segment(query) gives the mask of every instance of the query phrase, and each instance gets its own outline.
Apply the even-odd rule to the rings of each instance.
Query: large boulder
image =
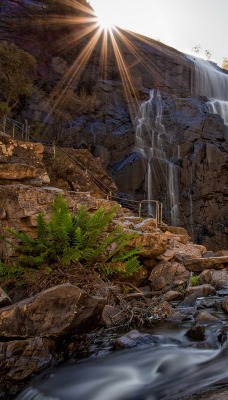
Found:
[[[70,284],[63,284],[46,290],[33,297],[24,300],[11,306],[6,307],[0,310],[0,336],[5,337],[18,337],[22,338],[37,337],[56,337],[62,334],[66,333],[90,330],[98,326],[100,321],[103,309],[105,304],[105,300],[100,298],[92,297],[88,295],[77,287]]]
[[[226,268],[219,270],[210,269],[212,270],[205,269],[200,275],[200,277],[199,279],[201,284],[209,284],[216,288],[216,289],[220,289],[226,287],[228,284],[228,269],[224,269]]]
[[[168,286],[172,285],[177,286],[181,285],[186,282],[188,282],[190,275],[189,271],[181,264],[176,262],[171,262],[161,261],[154,267],[149,278],[149,280],[151,283],[153,289],[156,290],[160,290]]]
[[[140,255],[144,258],[155,258],[165,252],[167,248],[167,236],[161,232],[152,232],[154,233],[136,231],[137,235],[132,239],[128,245],[130,249],[131,248],[139,247],[139,251]]]
[[[53,358],[52,353],[52,348],[54,348],[54,344],[51,339],[45,338],[30,338],[25,340],[18,340],[12,341],[0,342],[0,355],[1,353],[0,362],[0,376],[4,372],[6,377],[15,381],[22,380],[28,377],[32,374],[41,370],[50,364]]]
[[[197,292],[198,293],[198,297],[206,297],[212,295],[214,295],[216,292],[215,288],[212,286],[208,284],[203,284],[205,285],[201,285],[192,287],[188,287],[187,291],[186,289],[186,294],[189,295],[190,295]]]

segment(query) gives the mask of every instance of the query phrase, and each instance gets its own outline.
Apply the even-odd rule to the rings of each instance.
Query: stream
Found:
[[[138,342],[136,348],[113,351],[113,343],[120,334],[115,335],[97,343],[93,343],[91,347],[93,354],[88,359],[79,361],[73,360],[67,365],[54,368],[43,373],[26,389],[15,399],[20,400],[176,400],[209,388],[225,387],[225,395],[224,399],[228,398],[228,345],[227,341],[228,327],[228,314],[220,310],[215,312],[213,305],[220,299],[216,296],[204,299],[198,299],[195,307],[181,307],[181,305],[175,304],[177,310],[186,315],[186,321],[180,324],[173,321],[168,321],[157,324],[153,327],[140,329],[143,340]],[[205,340],[195,341],[188,338],[185,333],[193,324],[192,317],[197,310],[204,310],[206,306],[206,312],[215,314],[222,321],[205,326]],[[218,339],[222,331],[225,338],[222,342]],[[217,399],[216,395],[212,399]]]

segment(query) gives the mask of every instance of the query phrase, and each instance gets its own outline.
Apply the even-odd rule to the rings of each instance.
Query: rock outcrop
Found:
[[[44,149],[42,144],[21,141],[12,139],[11,137],[1,132],[0,133],[0,185],[21,183],[38,186],[46,185],[50,183],[50,179],[42,162]]]

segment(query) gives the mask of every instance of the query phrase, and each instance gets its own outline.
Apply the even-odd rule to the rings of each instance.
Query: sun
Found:
[[[97,22],[101,29],[102,28],[104,30],[112,30],[112,29],[115,25],[112,17],[106,14],[105,15],[101,15],[97,16]]]

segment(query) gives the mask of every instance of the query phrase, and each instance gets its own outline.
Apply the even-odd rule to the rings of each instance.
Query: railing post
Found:
[[[3,133],[6,133],[6,120],[7,116],[5,116],[3,120]]]
[[[15,138],[15,125],[13,122],[12,135],[14,141]]]
[[[53,158],[55,161],[56,157],[56,146],[54,141],[53,146]]]
[[[142,204],[140,201],[139,206],[139,217],[141,217],[142,208]]]
[[[25,141],[29,141],[28,130],[28,122],[26,118],[25,123]]]
[[[159,213],[159,204],[156,200],[156,209],[155,213],[156,225],[156,229],[158,227],[158,223]]]
[[[161,202],[160,207],[160,224],[162,224],[163,214],[163,205]]]

